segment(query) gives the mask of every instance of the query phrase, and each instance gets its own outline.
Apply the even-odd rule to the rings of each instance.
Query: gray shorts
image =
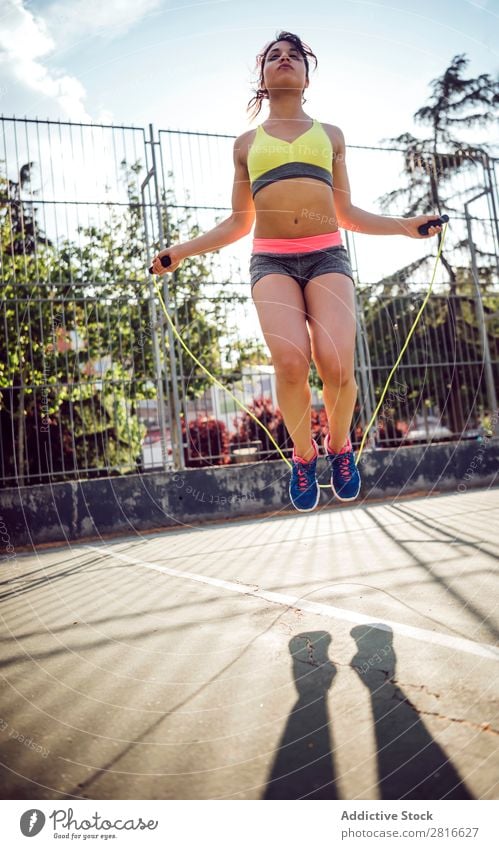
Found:
[[[296,253],[252,253],[250,261],[250,270],[251,290],[259,279],[265,275],[278,273],[288,275],[294,278],[304,291],[307,282],[312,278],[326,273],[335,272],[344,274],[350,277],[355,285],[352,268],[347,250],[343,245],[337,245],[315,251]]]

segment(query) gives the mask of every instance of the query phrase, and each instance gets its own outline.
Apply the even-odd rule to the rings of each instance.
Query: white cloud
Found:
[[[23,0],[0,0],[0,64],[2,68],[4,80],[4,88],[8,87],[6,75],[30,90],[55,100],[59,105],[64,116],[72,120],[85,121],[89,118],[83,102],[86,96],[85,88],[76,77],[54,71],[47,66],[46,57],[57,47],[46,23],[40,16],[36,16],[23,5]]]
[[[113,39],[122,35],[148,14],[165,5],[164,0],[57,0],[49,5],[44,5],[37,8],[30,7],[29,0],[0,0],[0,65],[2,72],[2,94],[9,90],[9,84],[20,84],[22,88],[53,100],[59,107],[62,117],[77,121],[88,121],[92,120],[85,107],[86,89],[76,76],[54,69],[51,59],[56,53],[68,54],[72,47],[86,37],[98,35],[106,39]],[[100,106],[94,120],[103,120],[103,116],[112,117],[110,111]]]
[[[57,0],[45,9],[44,15],[56,37],[58,42],[84,35],[95,34],[111,39],[124,34],[136,23],[149,13],[165,5],[163,0]]]

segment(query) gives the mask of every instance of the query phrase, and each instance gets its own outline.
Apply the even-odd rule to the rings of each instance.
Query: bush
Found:
[[[254,399],[253,403],[247,407],[253,414],[269,431],[283,452],[292,452],[293,444],[286,427],[281,412],[278,407],[274,408],[270,397],[260,397]],[[232,447],[241,447],[248,443],[258,440],[262,443],[262,459],[269,460],[283,459],[267,434],[252,417],[245,413],[241,420],[233,419],[237,429],[230,439]],[[325,409],[318,410],[312,409],[311,414],[311,435],[321,446],[328,428]]]
[[[260,441],[262,454],[261,459],[269,460],[282,459],[268,435],[246,411],[240,418],[235,417],[233,421],[237,431],[231,436],[230,441],[232,448],[244,447],[249,443]],[[248,405],[247,409],[252,412],[256,419],[266,427],[282,450],[292,449],[292,444],[290,439],[281,414],[278,408],[274,410],[271,398],[265,398],[261,396]]]
[[[212,417],[203,416],[199,415],[196,419],[190,422],[188,426],[188,437],[184,420],[182,418],[182,431],[184,447],[184,459],[186,467],[197,468],[211,466],[224,465],[230,463],[229,448],[229,441],[226,426],[223,422]]]

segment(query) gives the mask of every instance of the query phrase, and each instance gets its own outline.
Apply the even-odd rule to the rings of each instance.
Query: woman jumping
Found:
[[[264,124],[239,136],[234,143],[233,157],[235,169],[231,216],[207,233],[157,253],[151,268],[155,274],[172,273],[185,258],[219,249],[244,237],[255,227],[250,265],[251,293],[275,370],[277,398],[293,447],[289,494],[293,507],[303,512],[315,509],[321,494],[315,471],[320,448],[311,436],[311,392],[308,375],[312,356],[321,380],[328,425],[324,448],[331,467],[331,490],[343,502],[357,498],[361,483],[349,435],[358,389],[354,374],[356,311],[353,271],[338,228],[374,235],[404,235],[414,238],[429,238],[442,230],[440,225],[430,227],[427,237],[420,234],[417,227],[436,217],[432,214],[403,218],[375,215],[352,205],[345,159],[345,138],[340,128],[308,116],[302,109],[304,91],[309,85],[309,57],[317,58],[296,34],[283,31],[258,54],[259,87],[246,108],[256,105],[252,120],[258,115],[263,99],[269,99],[269,115]],[[171,259],[166,270],[160,262],[163,255]]]

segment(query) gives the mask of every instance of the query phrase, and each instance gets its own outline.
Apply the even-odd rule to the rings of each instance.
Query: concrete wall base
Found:
[[[182,472],[163,472],[14,488],[0,490],[0,562],[5,563],[15,547],[88,538],[170,527],[177,528],[208,521],[257,516],[274,512],[295,512],[288,497],[289,467],[282,461],[263,462],[186,470]],[[476,487],[490,487],[498,482],[499,458],[499,438],[363,452],[359,464],[362,480],[361,496],[354,504],[387,497],[393,498],[418,493],[464,492]],[[336,502],[331,489],[321,489],[320,507],[329,505],[342,509],[350,505]],[[329,479],[327,460],[321,455],[317,466],[319,483],[327,484]]]

